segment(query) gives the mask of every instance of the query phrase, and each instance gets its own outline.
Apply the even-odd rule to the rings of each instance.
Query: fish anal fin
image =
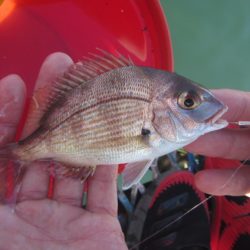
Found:
[[[71,178],[81,180],[79,181],[83,182],[89,177],[93,175],[95,171],[96,166],[71,166],[58,163],[54,163],[56,164],[52,164],[51,169],[49,170],[51,175],[52,174],[55,175],[56,178]]]
[[[147,160],[138,162],[128,163],[125,168],[122,174],[123,185],[122,186],[123,190],[129,189],[129,188],[138,183],[145,174],[151,165],[154,159],[150,160]]]

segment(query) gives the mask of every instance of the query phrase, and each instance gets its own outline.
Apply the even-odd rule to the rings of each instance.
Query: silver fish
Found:
[[[37,91],[33,98],[37,112],[43,109],[44,115],[40,120],[38,129],[11,149],[12,158],[25,162],[30,162],[45,159],[51,159],[66,166],[67,171],[66,175],[73,175],[81,172],[83,178],[93,171],[96,165],[103,164],[110,164],[129,163],[124,172],[124,188],[128,188],[139,180],[147,170],[153,160],[158,157],[180,148],[192,142],[205,133],[227,127],[227,122],[219,118],[226,112],[227,107],[221,102],[208,90],[177,74],[147,67],[136,66],[122,56],[116,57],[102,50],[102,55],[93,55],[93,58],[77,63],[70,67],[63,77],[57,79],[47,93],[47,102],[41,106],[37,104],[43,89]]]

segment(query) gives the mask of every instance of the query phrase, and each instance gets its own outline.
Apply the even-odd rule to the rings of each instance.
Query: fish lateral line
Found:
[[[46,121],[50,113],[56,108],[61,105],[68,93],[94,79],[103,74],[116,69],[125,67],[134,66],[132,62],[128,59],[117,52],[116,55],[102,49],[96,48],[97,53],[89,53],[89,57],[85,57],[84,59],[72,64],[62,75],[57,77],[52,83],[45,88],[39,88],[35,90],[31,99],[35,108],[28,118],[30,120],[35,120],[39,119],[39,123],[41,124]],[[44,113],[43,114],[40,118],[40,113]],[[37,114],[39,114],[39,116],[37,119]]]
[[[145,98],[133,96],[119,96],[121,97],[108,98],[110,99],[103,100],[87,107],[81,109],[72,114],[60,123],[53,127],[52,127],[48,129],[53,130],[55,129],[66,122],[67,121],[76,115],[86,111],[90,109],[94,108],[99,105],[115,101],[124,100],[124,99],[133,100],[143,101],[144,102],[149,103],[152,101],[150,100]]]

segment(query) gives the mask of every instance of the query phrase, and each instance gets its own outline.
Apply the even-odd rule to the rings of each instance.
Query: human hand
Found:
[[[88,185],[88,197],[86,210],[81,207],[81,200],[83,192],[83,185],[78,181],[70,179],[56,179],[53,199],[47,199],[49,178],[42,165],[43,163],[34,163],[28,169],[24,177],[15,208],[14,214],[8,205],[0,205],[0,249],[6,249],[10,250],[15,249],[49,250],[92,249],[118,249],[123,250],[127,249],[122,231],[119,223],[117,219],[117,193],[116,186],[117,168],[113,166],[102,166],[98,167],[93,177],[90,178]],[[17,75],[11,75],[0,80],[0,147],[12,141],[16,132],[16,129],[20,119],[24,104],[26,90],[23,82]],[[72,62],[70,58],[64,54],[60,53],[55,53],[47,58],[42,67],[38,78],[36,86],[40,87],[45,86],[57,75],[63,72]],[[37,124],[34,120],[33,124],[29,121],[29,126],[25,128],[26,135],[36,128]]]
[[[230,129],[226,128],[221,130],[206,134],[193,143],[186,147],[187,150],[196,153],[208,156],[223,158],[228,159],[246,160],[250,158],[250,129]],[[198,188],[207,193],[218,195],[244,195],[250,193],[250,169],[248,165],[240,168],[236,173],[234,169],[213,169],[201,171],[195,175],[196,184]],[[228,121],[249,121],[250,117],[250,93],[240,91],[223,89],[225,90],[213,90],[214,94],[228,106],[228,112],[222,117]]]

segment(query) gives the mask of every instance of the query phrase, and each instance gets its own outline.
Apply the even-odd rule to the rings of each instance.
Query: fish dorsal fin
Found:
[[[122,179],[123,183],[122,186],[123,190],[126,190],[130,188],[134,185],[138,183],[145,174],[151,165],[154,159],[152,160],[147,160],[138,162],[128,163],[122,173]]]
[[[65,96],[71,91],[76,88],[99,75],[117,68],[130,66],[135,64],[130,60],[132,59],[128,59],[117,52],[118,56],[116,56],[108,52],[101,49],[97,49],[100,54],[94,53],[89,53],[89,57],[84,57],[84,59],[70,66],[68,70],[61,76],[56,79],[52,82],[44,87],[37,89],[34,93],[31,101],[28,120],[27,121],[28,125],[34,123],[38,123],[38,126],[44,123],[52,110],[56,106],[65,100]]]

